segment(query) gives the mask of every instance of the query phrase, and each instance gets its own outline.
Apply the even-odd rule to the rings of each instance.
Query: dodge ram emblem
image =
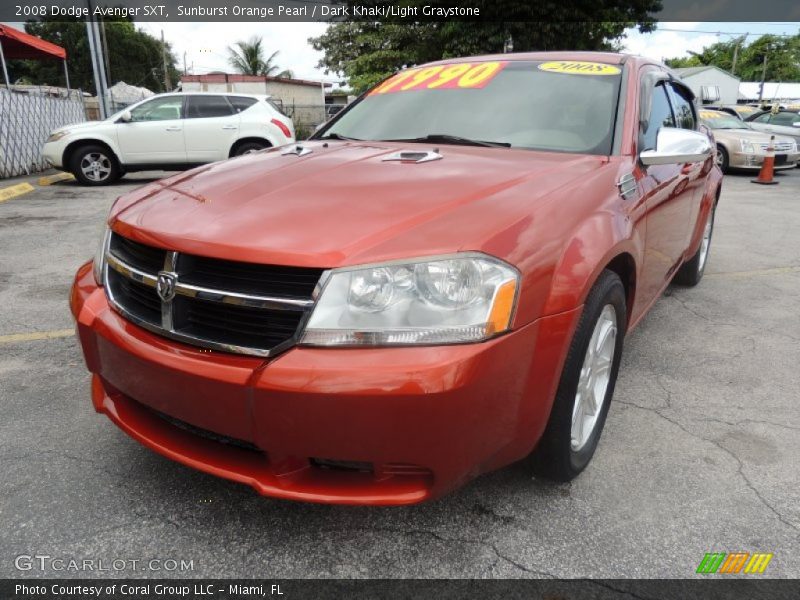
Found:
[[[177,277],[175,273],[161,271],[158,275],[156,287],[157,294],[163,302],[169,302],[174,298],[176,290]]]

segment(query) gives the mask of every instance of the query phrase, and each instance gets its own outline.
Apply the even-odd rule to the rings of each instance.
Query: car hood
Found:
[[[510,223],[530,215],[533,204],[608,162],[606,157],[535,152],[515,149],[441,146],[439,160],[416,163],[383,160],[401,150],[427,151],[434,145],[339,142],[304,142],[301,147],[312,152],[301,156],[285,153],[289,146],[208,165],[148,185],[120,198],[112,211],[112,228],[139,241],[191,253],[243,261],[327,267],[466,250],[480,250],[481,243]]]
[[[107,124],[107,120],[103,121],[88,121],[79,123],[75,123],[68,125],[60,127],[51,131],[51,135],[58,132],[69,131],[70,133],[74,132],[94,129],[99,126]]]

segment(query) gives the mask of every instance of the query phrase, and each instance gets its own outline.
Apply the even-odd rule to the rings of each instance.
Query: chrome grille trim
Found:
[[[774,147],[776,152],[788,152],[792,150],[793,144],[789,142],[775,142]],[[765,151],[769,148],[769,144],[767,143],[760,144],[760,148]]]
[[[303,329],[315,304],[319,288],[318,282],[311,299],[278,297],[254,295],[202,287],[183,283],[178,280],[175,284],[175,297],[179,296],[218,304],[263,309],[290,311],[302,314],[294,334],[286,340],[268,348],[245,346],[204,339],[175,329],[173,319],[174,315],[173,300],[165,301],[158,299],[161,304],[161,323],[157,325],[129,311],[115,299],[108,273],[112,270],[126,279],[137,282],[156,291],[159,273],[175,273],[180,253],[172,251],[167,251],[162,271],[154,274],[132,266],[114,254],[109,243],[105,253],[105,265],[103,275],[105,289],[110,305],[125,318],[140,327],[158,335],[194,346],[231,353],[248,355],[264,358],[275,356],[296,344],[299,334]]]

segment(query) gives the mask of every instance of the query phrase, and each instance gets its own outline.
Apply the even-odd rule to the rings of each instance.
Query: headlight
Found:
[[[111,231],[106,224],[104,227],[103,234],[100,243],[97,248],[93,261],[93,271],[96,282],[100,286],[104,286],[104,279],[105,255],[107,251],[110,240]]]
[[[71,133],[68,129],[52,133],[47,139],[47,142],[53,142],[57,141]]]
[[[740,140],[741,144],[742,152],[749,154],[755,154],[756,152],[755,148],[751,142],[743,139]]]
[[[515,305],[520,276],[514,268],[499,260],[482,254],[470,253],[451,257],[432,259],[417,259],[371,266],[337,269],[330,272],[300,342],[306,345],[329,346],[365,346],[443,344],[482,341],[509,329]]]

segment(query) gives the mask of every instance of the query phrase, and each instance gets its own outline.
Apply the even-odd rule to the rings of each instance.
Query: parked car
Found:
[[[146,447],[192,467],[250,485],[267,496],[324,503],[409,504],[441,496],[479,474],[525,459],[539,475],[569,481],[585,468],[595,452],[611,402],[626,333],[636,326],[672,280],[691,287],[700,281],[706,267],[722,180],[709,135],[700,132],[693,92],[660,63],[617,53],[515,53],[446,60],[401,71],[350,104],[305,142],[227,161],[152,183],[117,199],[95,259],[78,269],[70,302],[92,383],[93,406]]]
[[[738,118],[721,111],[702,109],[699,114],[703,123],[712,129],[717,146],[716,161],[722,171],[726,173],[733,169],[757,170],[761,168],[769,146],[771,135],[751,129],[751,125]],[[795,168],[800,157],[796,143],[792,138],[776,136],[774,143],[775,157],[774,168],[778,170]]]
[[[791,137],[798,143],[800,143],[800,111],[780,110],[776,112],[768,111],[762,111],[747,118],[747,122],[755,129],[761,132]]]
[[[715,110],[724,112],[743,120],[752,115],[760,111],[758,108],[746,105],[707,105],[702,107],[703,110]]]
[[[44,146],[43,155],[55,168],[72,172],[78,181],[85,185],[108,185],[127,172],[155,169],[182,169],[245,154],[269,147],[280,146],[295,141],[293,123],[268,96],[244,94],[189,93],[171,93],[154,96],[133,105],[102,121],[73,124],[53,131]]]

